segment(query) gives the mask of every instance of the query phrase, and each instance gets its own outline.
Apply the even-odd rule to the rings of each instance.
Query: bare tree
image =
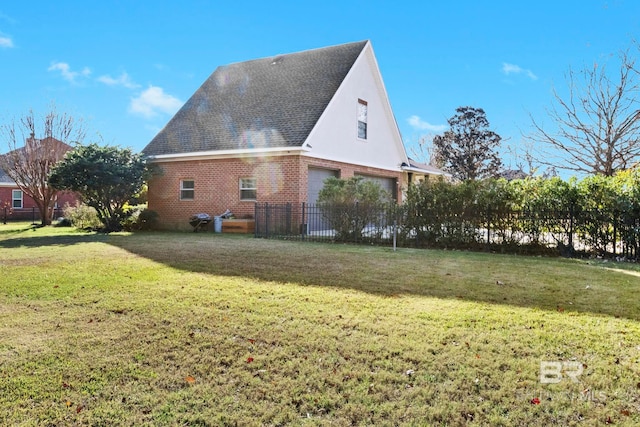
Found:
[[[0,126],[0,136],[8,148],[8,152],[0,157],[0,166],[24,193],[33,199],[41,214],[41,225],[50,225],[52,213],[59,191],[48,185],[48,177],[53,166],[64,158],[65,153],[71,148],[66,142],[80,142],[84,136],[84,129],[82,125],[65,113],[58,113],[54,106],[44,117],[37,117],[32,110],[19,119]]]
[[[564,97],[553,89],[553,106],[546,110],[553,123],[553,130],[546,130],[541,123],[532,117],[534,132],[529,138],[541,144],[536,157],[541,164],[580,173],[595,174],[611,176],[617,171],[627,169],[640,158],[640,141],[638,133],[640,129],[640,101],[638,97],[640,82],[634,59],[625,51],[616,56],[620,63],[612,76],[605,66],[596,64],[578,71],[571,69],[567,73],[568,94]]]
[[[445,166],[445,160],[440,156],[438,151],[434,148],[433,140],[436,135],[429,134],[420,136],[417,147],[413,146],[410,150],[412,156],[415,160],[441,169]]]

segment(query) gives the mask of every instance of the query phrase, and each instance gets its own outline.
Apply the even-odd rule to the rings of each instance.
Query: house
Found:
[[[418,176],[443,172],[419,167],[408,159],[370,41],[352,43],[219,66],[143,151],[162,172],[149,181],[149,208],[157,211],[163,228],[188,228],[188,218],[195,213],[218,215],[229,209],[239,218],[253,216],[256,203],[314,204],[326,178],[333,176],[344,178],[359,176],[379,182],[397,200],[401,200],[403,188]]]
[[[452,175],[448,172],[442,170],[437,167],[430,164],[424,163],[419,162],[409,157],[408,165],[403,165],[403,170],[408,171],[408,183],[412,183],[416,184],[424,180],[425,176],[434,176],[441,177],[449,181],[452,179]]]
[[[33,199],[23,192],[9,176],[0,167],[0,220],[19,220],[40,221],[40,213]],[[77,196],[72,193],[66,192],[60,192],[54,206],[54,218],[62,215],[62,209],[66,204],[75,205],[78,200]]]
[[[19,187],[9,176],[5,170],[0,167],[0,221],[13,220],[41,221],[40,212],[35,201],[22,190]],[[53,218],[62,215],[62,209],[66,204],[73,205],[77,204],[78,198],[76,194],[69,192],[58,192],[54,204]],[[65,152],[71,149],[70,146],[58,140],[54,139],[53,146],[55,151]],[[19,148],[6,154],[3,156],[11,158],[12,153],[19,153],[25,148]],[[43,146],[41,143],[43,140],[38,140],[37,146]],[[30,138],[28,138],[25,145],[26,147],[30,142]]]

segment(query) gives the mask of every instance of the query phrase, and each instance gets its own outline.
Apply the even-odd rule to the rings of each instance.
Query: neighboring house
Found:
[[[446,180],[451,180],[453,175],[440,169],[432,165],[424,163],[419,162],[409,157],[409,163],[403,169],[408,172],[408,183],[412,183],[416,184],[422,181],[427,175],[432,176],[442,176]]]
[[[18,186],[7,174],[0,166],[0,220],[8,219],[21,220],[33,220],[40,221],[40,213],[34,200],[22,191]],[[61,210],[66,204],[73,205],[77,204],[78,198],[74,193],[66,192],[59,192],[55,203],[54,208],[59,210],[53,213],[61,215]],[[64,146],[65,150],[72,149],[67,144],[57,141]]]
[[[420,167],[408,159],[370,41],[358,42],[260,59],[218,67],[143,151],[162,171],[149,182],[149,208],[158,212],[163,228],[187,228],[189,216],[201,212],[217,216],[229,208],[238,218],[253,216],[255,203],[315,203],[326,178],[333,176],[344,178],[360,176],[377,181],[399,201],[406,184],[428,174],[442,174],[442,171]]]
[[[528,178],[526,177],[530,176],[520,169],[508,169],[501,171],[499,177],[505,179],[509,181]]]

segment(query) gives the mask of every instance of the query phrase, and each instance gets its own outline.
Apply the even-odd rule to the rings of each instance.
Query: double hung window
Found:
[[[194,200],[195,192],[195,185],[194,180],[180,180],[180,200]]]

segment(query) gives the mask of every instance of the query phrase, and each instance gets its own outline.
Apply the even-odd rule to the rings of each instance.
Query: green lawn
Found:
[[[91,234],[60,228],[31,229],[25,224],[0,225],[0,425],[337,425],[640,425],[640,270],[637,265],[477,253],[404,249],[259,240],[244,236],[191,233]],[[560,378],[554,370],[544,384],[540,379],[541,361],[566,367]]]

